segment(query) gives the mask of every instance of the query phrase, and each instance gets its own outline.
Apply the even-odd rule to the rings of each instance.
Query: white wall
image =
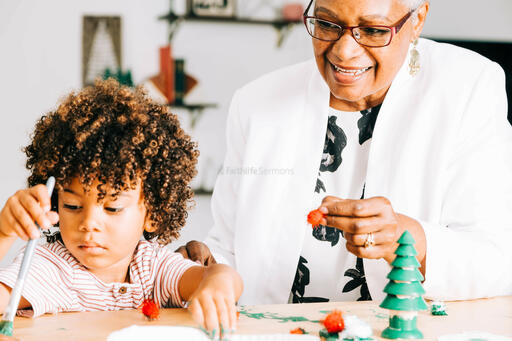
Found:
[[[131,69],[136,83],[158,72],[158,47],[166,43],[167,25],[155,19],[168,11],[169,0],[43,0],[0,0],[0,153],[1,157],[0,176],[0,206],[15,191],[24,186],[27,173],[24,168],[24,156],[20,149],[29,142],[28,136],[37,118],[54,107],[58,99],[71,90],[81,86],[81,28],[83,15],[122,15],[123,67]],[[235,89],[257,76],[285,65],[311,58],[311,43],[302,26],[296,26],[280,49],[276,48],[277,35],[272,27],[243,25],[192,23],[187,22],[180,29],[173,42],[173,56],[186,58],[186,71],[199,80],[199,85],[186,100],[190,102],[214,102],[219,104],[217,109],[206,112],[194,130],[190,132],[199,143],[201,151],[199,169],[202,174],[209,172],[205,186],[211,186],[225,150],[224,143],[224,125],[230,98]],[[424,31],[425,35],[446,38],[512,41],[512,0],[489,0],[484,2],[473,0],[432,0],[430,16]],[[182,239],[201,238],[211,224],[208,197],[199,198],[196,209],[192,212]],[[179,113],[184,125],[188,125],[187,113]],[[253,0],[238,0],[244,5]]]
[[[488,0],[484,1],[476,0],[430,0],[431,5],[428,19],[424,28],[424,35],[430,37],[450,39],[512,42],[512,0]]]

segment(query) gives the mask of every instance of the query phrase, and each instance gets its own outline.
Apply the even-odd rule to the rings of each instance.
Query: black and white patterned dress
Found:
[[[297,303],[340,301],[371,300],[366,281],[362,260],[346,250],[345,243],[342,232],[336,229],[321,225],[315,229],[307,230],[293,285],[291,291],[290,302]],[[359,199],[364,197],[364,192],[368,159],[372,135],[380,106],[359,112],[342,112],[331,108],[329,116],[322,159],[312,203],[310,209],[315,209],[320,205],[323,198],[330,195],[346,199]]]

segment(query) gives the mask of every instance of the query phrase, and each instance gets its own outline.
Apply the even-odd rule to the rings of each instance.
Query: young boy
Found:
[[[236,303],[242,291],[242,280],[235,271],[225,265],[200,266],[162,247],[178,236],[185,222],[189,205],[193,196],[189,183],[194,176],[198,152],[195,145],[180,127],[178,120],[166,107],[155,104],[140,90],[133,91],[112,80],[96,82],[95,86],[70,94],[55,111],[43,116],[36,125],[31,144],[24,149],[28,158],[26,166],[31,173],[28,180],[30,188],[21,190],[8,199],[0,214],[0,255],[2,259],[17,236],[25,240],[40,237],[34,221],[46,230],[53,224],[59,224],[59,234],[50,236],[48,244],[37,247],[22,295],[18,314],[38,316],[44,313],[130,309],[139,307],[145,299],[153,299],[157,305],[167,307],[183,307],[186,303],[196,322],[210,331],[233,330],[236,324]],[[9,267],[0,270],[0,309],[5,310],[23,258],[21,253]],[[55,190],[50,199],[43,184],[51,175],[56,178]]]

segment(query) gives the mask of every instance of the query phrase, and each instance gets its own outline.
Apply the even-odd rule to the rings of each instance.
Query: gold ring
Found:
[[[372,232],[371,232],[367,234],[367,236],[366,240],[364,244],[364,248],[367,248],[375,245],[374,236]]]

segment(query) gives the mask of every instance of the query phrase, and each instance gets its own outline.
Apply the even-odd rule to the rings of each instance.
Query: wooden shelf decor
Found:
[[[178,16],[171,10],[168,14],[159,17],[158,19],[167,21],[171,28],[170,38],[172,37],[179,24],[184,21],[210,23],[233,24],[265,25],[271,25],[276,29],[278,36],[277,46],[280,47],[286,37],[293,27],[295,25],[303,23],[299,20],[295,21],[288,21],[283,19],[277,20],[265,20],[246,18],[235,17],[199,16],[190,15]]]
[[[185,103],[181,104],[177,104],[169,103],[168,106],[172,108],[181,109],[187,110],[190,114],[191,118],[190,124],[192,129],[196,126],[197,122],[200,118],[204,112],[205,109],[213,108],[217,108],[217,104],[213,103],[203,103],[189,104]]]

